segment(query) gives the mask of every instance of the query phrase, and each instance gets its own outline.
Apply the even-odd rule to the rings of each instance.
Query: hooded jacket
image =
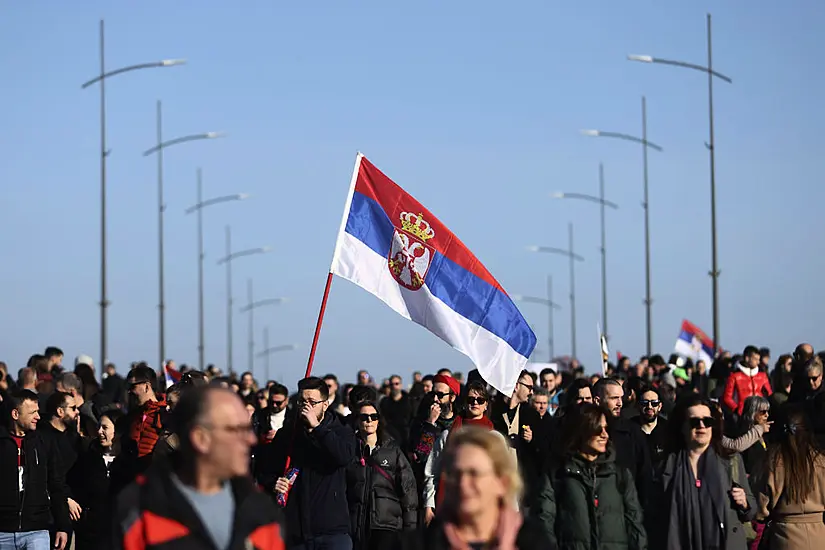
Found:
[[[739,363],[736,370],[729,375],[725,387],[723,397],[723,403],[727,406],[729,410],[741,415],[744,405],[745,400],[749,397],[755,395],[760,395],[766,397],[771,396],[773,392],[767,374],[758,370],[758,368],[749,368]]]
[[[418,501],[415,478],[408,460],[394,439],[388,438],[379,444],[370,455],[369,448],[361,442],[359,456],[351,463],[347,470],[347,496],[351,518],[352,534],[356,548],[366,548],[370,531],[375,530],[402,531],[415,531],[417,525]]]
[[[18,448],[7,427],[0,427],[0,532],[24,532],[49,529],[51,524],[50,515],[54,517],[54,531],[71,532],[71,524],[67,501],[67,492],[64,475],[64,468],[58,451],[51,442],[36,431],[29,432],[24,438],[22,450],[25,460],[23,475],[23,491],[19,491]]]
[[[618,466],[615,461],[615,453],[610,445],[607,452],[600,455],[595,462],[589,462],[577,455],[568,456],[563,466],[545,476],[541,483],[539,496],[532,513],[542,521],[546,531],[558,545],[560,550],[647,550],[647,538],[643,523],[643,512],[638,500],[632,476],[628,470]]]
[[[288,547],[304,543],[320,535],[350,534],[350,518],[347,496],[346,468],[357,458],[357,441],[351,428],[341,423],[337,415],[328,410],[320,424],[309,433],[301,423],[301,419],[290,423],[277,432],[272,442],[264,446],[256,460],[258,482],[272,495],[278,478],[284,475],[287,455],[291,457],[290,467],[300,470],[290,491],[285,509]]]

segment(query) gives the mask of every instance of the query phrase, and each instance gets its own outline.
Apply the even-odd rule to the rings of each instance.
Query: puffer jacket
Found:
[[[370,530],[411,531],[416,530],[418,501],[415,478],[410,464],[397,442],[389,437],[379,444],[370,455],[369,449],[363,442],[359,442],[360,454],[347,469],[347,497],[350,511],[352,535],[356,548],[366,548],[368,535]]]
[[[612,446],[594,462],[589,462],[578,456],[568,456],[562,467],[544,476],[538,489],[539,495],[531,512],[541,520],[547,533],[561,550],[647,550],[647,539],[643,524],[643,512],[638,500],[634,482],[628,470],[618,467],[615,461],[615,453]]]
[[[150,401],[134,412],[130,419],[129,437],[136,449],[138,457],[142,458],[152,453],[163,430],[163,420],[166,410],[166,405],[165,401]]]
[[[754,395],[766,397],[770,397],[773,393],[768,376],[763,372],[759,372],[758,368],[751,369],[740,364],[736,370],[731,373],[727,380],[724,391],[723,398],[723,402],[732,412],[741,415],[744,405],[745,400],[749,397]]]

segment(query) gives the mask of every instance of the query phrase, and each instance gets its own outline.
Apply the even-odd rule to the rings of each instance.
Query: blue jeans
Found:
[[[50,538],[48,530],[41,530],[39,531],[20,532],[14,533],[0,532],[0,547],[4,550],[51,550]]]
[[[304,544],[297,545],[289,548],[289,550],[352,550],[353,546],[352,540],[349,535],[338,534],[340,535],[324,535],[316,537],[311,541]]]

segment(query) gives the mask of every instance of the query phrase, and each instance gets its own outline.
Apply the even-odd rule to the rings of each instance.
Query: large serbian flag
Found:
[[[674,352],[682,356],[689,358],[694,361],[703,360],[708,368],[709,368],[713,361],[714,351],[714,342],[698,327],[687,320],[683,320],[681,330],[679,336],[675,345]]]
[[[330,272],[352,282],[378,297],[399,314],[423,326],[472,360],[485,380],[507,396],[514,390],[517,380],[536,344],[535,335],[513,302],[498,283],[466,246],[431,213],[359,153],[356,163]]]

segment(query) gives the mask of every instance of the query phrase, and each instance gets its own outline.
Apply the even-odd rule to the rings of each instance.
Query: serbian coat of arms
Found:
[[[429,223],[425,221],[421,213],[416,215],[409,212],[402,212],[399,217],[401,228],[395,227],[393,238],[388,258],[388,267],[391,274],[396,281],[405,288],[414,291],[419,290],[423,285],[433,257],[434,249],[425,244],[436,235]]]

